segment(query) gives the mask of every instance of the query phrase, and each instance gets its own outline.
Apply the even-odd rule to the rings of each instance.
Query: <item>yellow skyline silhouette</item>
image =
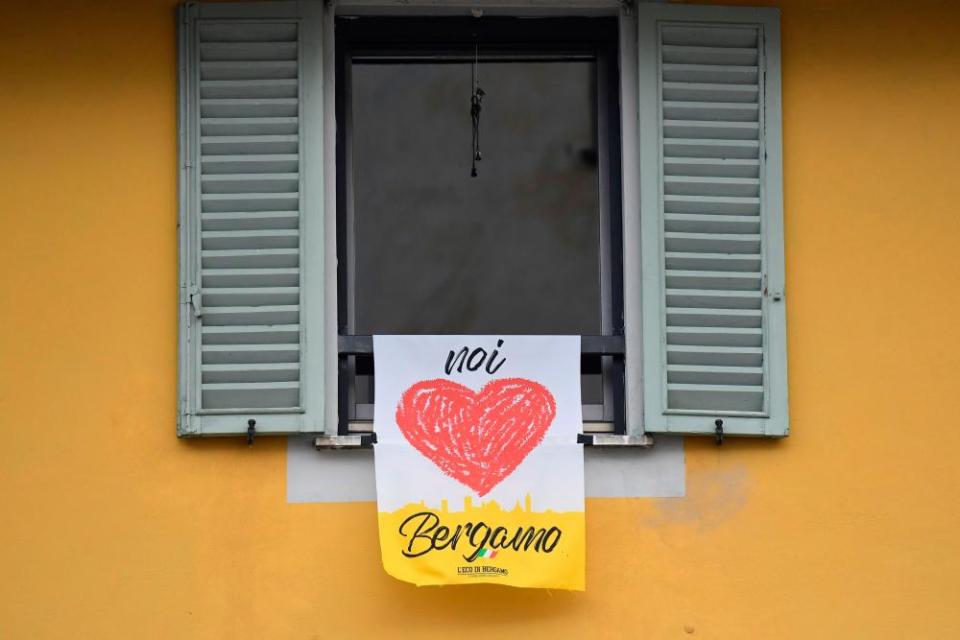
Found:
[[[474,504],[474,500],[473,496],[468,495],[463,498],[463,507],[460,511],[451,510],[449,504],[449,500],[445,498],[440,500],[440,506],[438,511],[441,513],[472,513],[476,512],[493,513],[534,513],[532,498],[531,494],[527,493],[522,502],[518,499],[511,510],[504,509],[496,500],[483,501],[479,501],[479,505]],[[416,504],[423,508],[430,508],[423,499]],[[546,509],[540,513],[553,513],[552,509]]]

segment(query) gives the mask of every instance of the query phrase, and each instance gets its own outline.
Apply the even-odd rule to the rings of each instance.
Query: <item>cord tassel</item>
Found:
[[[472,72],[472,85],[473,91],[471,97],[472,141],[472,150],[471,177],[477,177],[477,162],[482,160],[482,155],[480,151],[479,137],[480,133],[480,118],[482,106],[482,100],[485,94],[482,88],[479,87],[479,76],[478,45],[475,45],[475,57]]]

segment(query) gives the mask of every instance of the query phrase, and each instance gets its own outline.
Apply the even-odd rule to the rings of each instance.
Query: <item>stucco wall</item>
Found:
[[[960,571],[960,435],[954,405],[960,384],[957,332],[960,219],[957,150],[960,146],[960,11],[953,2],[787,1],[782,6],[789,359],[792,435],[786,442],[688,440],[686,498],[588,501],[588,590],[581,594],[485,588],[416,589],[388,578],[380,569],[373,504],[287,504],[284,440],[187,442],[175,439],[176,312],[175,51],[171,1],[48,2],[4,3],[0,13],[0,565],[0,637],[6,638],[357,637],[507,637],[940,638],[955,635]]]

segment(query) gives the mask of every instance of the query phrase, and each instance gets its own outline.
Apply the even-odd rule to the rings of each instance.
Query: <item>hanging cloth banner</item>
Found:
[[[580,383],[580,340],[578,336],[375,336],[375,460],[380,543],[384,568],[393,577],[419,585],[466,584],[484,582],[515,586],[584,590],[585,575],[584,480],[582,447],[576,440],[582,426]]]

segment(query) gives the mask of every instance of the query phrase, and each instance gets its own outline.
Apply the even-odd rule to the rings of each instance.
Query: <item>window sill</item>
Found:
[[[578,434],[578,442],[587,446],[606,448],[652,448],[654,444],[653,438],[648,435],[627,435],[603,433]],[[317,450],[370,448],[376,441],[375,433],[355,433],[347,435],[319,436],[314,438],[314,445]]]

